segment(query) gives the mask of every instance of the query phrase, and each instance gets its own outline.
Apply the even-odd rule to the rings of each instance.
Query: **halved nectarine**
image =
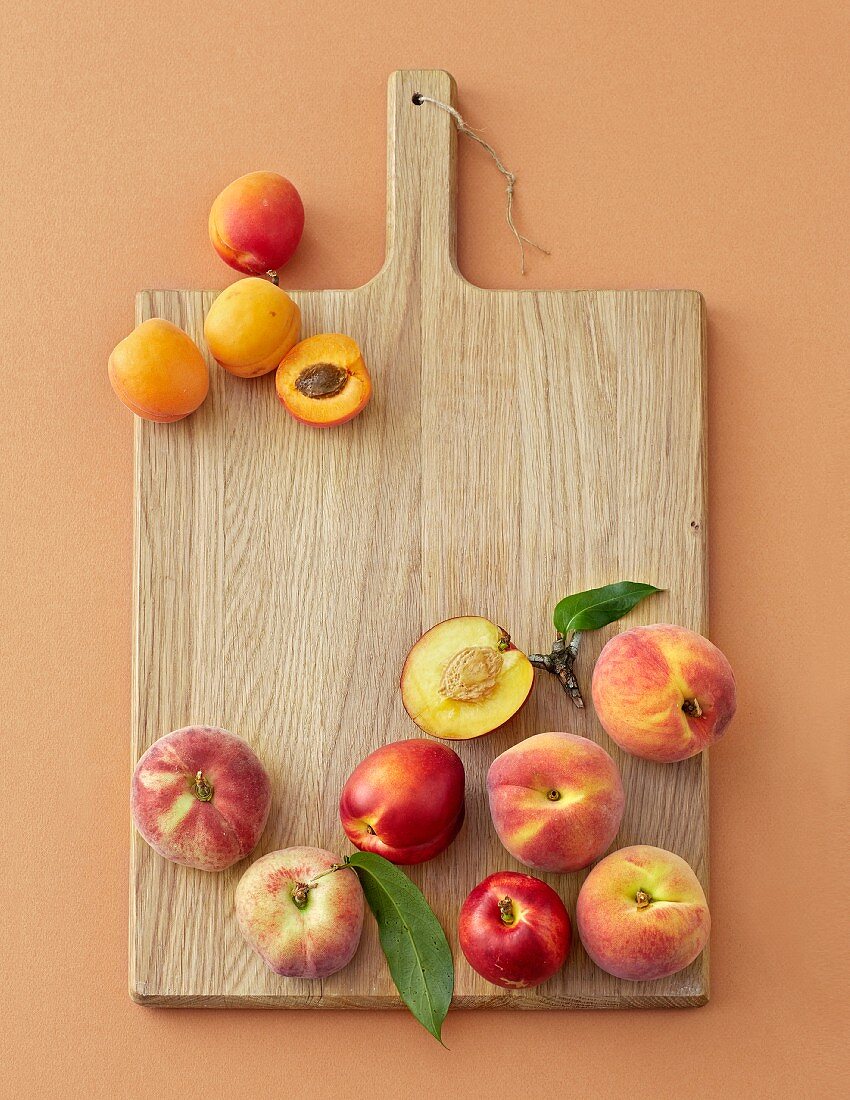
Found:
[[[276,377],[276,388],[279,399],[291,415],[302,422],[317,426],[335,426],[351,420],[365,407],[371,397],[371,379],[358,346],[354,340],[343,334],[320,334],[301,341],[290,350],[279,365]]]
[[[422,636],[409,653],[402,672],[401,689],[404,706],[413,721],[428,734],[447,739],[468,739],[483,735],[502,725],[518,711],[529,694],[533,682],[534,670],[527,657],[512,645],[508,633],[483,617],[461,616],[439,623]]]

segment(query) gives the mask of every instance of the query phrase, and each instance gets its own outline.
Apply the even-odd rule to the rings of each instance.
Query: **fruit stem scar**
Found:
[[[266,270],[266,275],[275,286],[279,286],[279,274],[277,270],[273,269]]]
[[[376,833],[373,827],[368,823],[366,823],[366,830],[369,835],[376,835]]]
[[[577,631],[571,635],[569,642],[559,633],[549,654],[528,654],[528,661],[536,668],[544,670],[558,677],[565,692],[572,700],[574,705],[580,709],[584,709],[584,703],[574,670],[574,666],[581,638],[581,632]]]
[[[694,718],[698,718],[702,716],[703,712],[697,699],[695,697],[691,699],[685,699],[682,705],[683,712],[689,717]]]
[[[638,910],[643,909],[649,906],[653,898],[645,891],[643,889],[639,889],[635,895],[635,899]]]
[[[199,801],[204,802],[210,802],[213,796],[213,787],[204,776],[202,770],[199,769],[191,785],[192,792]]]
[[[512,925],[515,921],[515,914],[513,908],[512,900],[508,895],[498,901],[498,907],[501,921],[507,925]]]
[[[314,399],[323,399],[335,396],[343,390],[349,378],[348,371],[331,363],[321,362],[305,368],[299,375],[295,382],[296,389],[305,396]]]
[[[558,790],[554,789],[550,789],[547,793],[547,799],[553,802],[560,800],[561,794]]]
[[[293,902],[300,911],[306,908],[309,898],[309,892],[316,887],[319,879],[337,871],[348,868],[349,864],[345,863],[338,864],[334,863],[330,867],[316,875],[312,882],[307,883],[303,882],[295,882],[291,895]]]
[[[299,910],[303,910],[307,905],[311,884],[301,882],[297,882],[294,886],[292,892],[292,901]]]

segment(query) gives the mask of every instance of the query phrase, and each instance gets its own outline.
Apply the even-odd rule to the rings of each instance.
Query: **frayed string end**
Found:
[[[505,166],[492,146],[471,128],[467,124],[458,111],[450,105],[424,94],[417,94],[414,98],[415,104],[430,103],[444,110],[452,117],[459,132],[463,133],[484,148],[490,155],[499,171],[506,178],[506,221],[520,248],[521,260],[521,274],[526,275],[525,255],[525,243],[545,255],[551,255],[550,251],[518,231],[513,218],[513,209],[514,193],[517,180],[516,175]]]

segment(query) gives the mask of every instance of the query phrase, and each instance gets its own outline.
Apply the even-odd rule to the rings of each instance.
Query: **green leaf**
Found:
[[[367,901],[378,923],[380,942],[394,982],[403,1000],[417,1020],[440,1042],[442,1025],[451,1001],[454,983],[453,959],[445,934],[422,893],[403,871],[376,853],[356,852],[345,860],[357,872]]]
[[[554,612],[554,626],[559,633],[567,635],[573,632],[595,630],[619,619],[644,598],[662,590],[648,584],[628,581],[622,581],[565,597],[557,605]]]

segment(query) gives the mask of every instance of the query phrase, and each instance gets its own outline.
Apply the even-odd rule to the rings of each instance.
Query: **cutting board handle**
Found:
[[[385,269],[398,276],[399,268],[417,272],[424,283],[433,282],[458,273],[456,263],[456,157],[457,133],[454,121],[448,113],[432,104],[415,104],[413,97],[418,93],[456,106],[456,83],[449,73],[439,70],[399,70],[390,75],[388,87],[388,177],[387,200],[387,253]]]

